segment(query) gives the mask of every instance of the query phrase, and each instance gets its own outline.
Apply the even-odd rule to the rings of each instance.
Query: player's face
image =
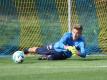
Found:
[[[77,40],[81,35],[82,33],[83,32],[77,29],[73,29],[72,32],[72,36],[73,40]]]

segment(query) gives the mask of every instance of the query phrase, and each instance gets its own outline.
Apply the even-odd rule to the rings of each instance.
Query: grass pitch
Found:
[[[33,56],[29,56],[31,57],[26,57],[23,63],[21,64],[17,64],[12,61],[11,57],[0,57],[0,80],[106,80],[107,78],[107,56],[89,56],[85,59],[82,59],[78,57],[73,57],[69,59],[65,60],[48,61],[46,60],[37,60],[37,57]]]

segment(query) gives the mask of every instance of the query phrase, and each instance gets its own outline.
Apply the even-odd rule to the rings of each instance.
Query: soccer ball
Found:
[[[15,63],[22,63],[24,61],[25,55],[24,57],[24,52],[22,51],[17,51],[13,53],[12,58]]]

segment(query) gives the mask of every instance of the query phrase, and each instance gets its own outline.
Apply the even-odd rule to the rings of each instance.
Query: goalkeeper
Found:
[[[71,57],[72,56],[79,56],[85,58],[86,56],[85,49],[85,45],[84,38],[82,36],[83,27],[81,25],[77,24],[75,24],[72,29],[72,32],[66,32],[59,41],[54,44],[52,44],[42,47],[38,47],[26,48],[24,49],[24,53],[27,54],[30,52],[31,53],[39,54],[42,56],[38,59],[44,60],[46,59],[47,60],[63,60]]]

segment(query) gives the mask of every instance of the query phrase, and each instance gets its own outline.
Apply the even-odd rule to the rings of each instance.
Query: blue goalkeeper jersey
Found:
[[[85,57],[86,56],[85,49],[85,42],[83,37],[81,36],[75,41],[73,41],[72,37],[72,33],[70,32],[68,32],[63,35],[63,36],[59,41],[54,44],[54,48],[57,52],[61,52],[64,51],[66,53],[67,57],[71,57],[72,54],[67,50],[65,49],[64,48],[65,45],[71,46],[75,46],[76,48],[80,53],[80,55],[79,53],[80,57]]]

